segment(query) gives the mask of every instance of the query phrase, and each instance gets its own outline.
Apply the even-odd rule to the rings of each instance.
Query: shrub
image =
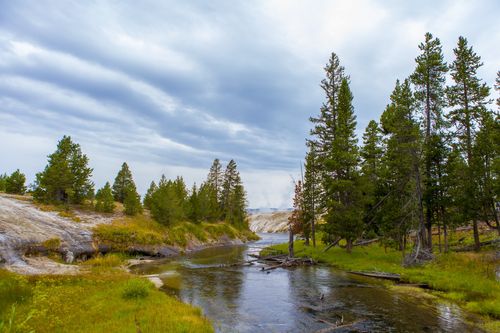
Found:
[[[151,284],[147,281],[142,279],[130,279],[125,285],[123,289],[122,296],[125,299],[142,299],[147,297],[151,288]]]

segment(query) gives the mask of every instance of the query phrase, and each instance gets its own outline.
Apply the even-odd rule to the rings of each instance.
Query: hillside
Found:
[[[270,232],[268,233],[284,232],[288,230],[288,218],[291,214],[291,211],[276,211],[278,212],[258,213],[249,215],[249,228],[254,232]]]

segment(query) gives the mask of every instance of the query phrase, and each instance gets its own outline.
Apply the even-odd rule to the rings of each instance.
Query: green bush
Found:
[[[132,279],[127,281],[123,289],[122,296],[125,299],[142,299],[146,298],[149,294],[151,287],[152,287],[150,282],[146,280],[140,279]]]

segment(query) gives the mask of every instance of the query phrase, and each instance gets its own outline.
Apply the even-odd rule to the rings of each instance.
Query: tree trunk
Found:
[[[478,223],[475,217],[473,220],[474,242],[476,243],[474,245],[475,251],[479,251],[481,246],[479,236]]]
[[[348,253],[352,253],[353,241],[352,239],[347,239],[346,242],[347,240],[346,245],[346,249]]]
[[[449,251],[448,242],[447,225],[445,223],[443,227],[444,235],[444,252],[447,253]]]
[[[498,235],[500,236],[500,223],[497,210],[496,209],[494,201],[492,199],[491,204],[493,215],[494,216],[497,228]]]
[[[415,161],[415,177],[417,194],[418,204],[419,226],[418,234],[421,236],[417,238],[419,243],[417,248],[425,247],[429,244],[426,240],[426,231],[423,210],[422,190],[421,188],[420,171],[418,166],[417,161]],[[432,247],[429,247],[430,252],[432,252]],[[416,159],[416,153],[414,157]]]
[[[438,241],[439,253],[442,253],[441,238],[441,228],[439,224],[438,225]]]
[[[312,242],[314,249],[316,246],[315,229],[315,220],[314,203],[313,205],[313,215],[311,227],[311,234]],[[499,234],[500,232],[500,227],[499,229]]]
[[[294,237],[291,225],[289,227],[289,244],[288,249],[289,253],[289,257],[292,258],[294,257],[294,247],[293,240],[294,242]]]

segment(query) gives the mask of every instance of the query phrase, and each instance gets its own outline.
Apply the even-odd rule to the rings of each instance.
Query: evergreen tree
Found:
[[[312,244],[314,248],[316,245],[316,224],[317,218],[321,213],[320,209],[321,185],[321,180],[318,159],[313,146],[309,144],[309,150],[306,156],[303,190],[303,217],[306,230],[310,228]]]
[[[224,179],[222,168],[222,166],[219,160],[220,159],[215,159],[209,171],[209,172],[206,183],[209,184],[215,189],[215,193],[217,197],[217,200],[221,200],[222,191]]]
[[[243,226],[246,221],[246,196],[237,167],[236,162],[232,159],[227,166],[224,175],[224,180],[222,188],[222,213],[225,220],[237,226]]]
[[[95,206],[95,210],[101,212],[107,213],[111,213],[113,212],[115,207],[114,200],[111,188],[109,182],[106,182],[105,186],[97,191],[97,192],[95,196],[96,201]]]
[[[383,199],[383,187],[381,183],[381,174],[383,151],[383,147],[381,131],[376,121],[371,120],[367,126],[363,135],[363,145],[360,152],[361,160],[361,168],[362,186],[364,195],[365,209],[365,223],[367,228],[365,231],[369,231],[378,232],[378,223],[372,223],[377,220],[377,207],[379,207]]]
[[[473,163],[472,167],[475,173],[474,177],[477,181],[478,191],[478,202],[480,209],[480,216],[491,227],[490,220],[495,221],[495,227],[500,235],[500,226],[498,214],[496,207],[496,198],[500,197],[499,188],[499,180],[500,149],[500,123],[497,114],[495,119],[492,112],[485,112],[482,121],[482,127],[477,134],[475,143],[473,147]]]
[[[298,181],[295,185],[295,192],[293,200],[293,209],[292,214],[288,217],[289,233],[289,257],[294,257],[293,243],[294,235],[303,232],[305,223],[304,216],[304,206],[303,208],[304,200],[303,195],[302,182]]]
[[[93,184],[90,179],[93,170],[88,167],[88,159],[86,155],[81,152],[80,145],[72,142],[70,136],[65,136],[59,141],[56,152],[48,156],[48,164],[43,172],[37,174],[35,184],[34,198],[39,201],[47,202],[70,203],[79,204],[93,192]]]
[[[217,221],[220,217],[220,208],[217,199],[216,191],[213,185],[207,183],[203,183],[200,187],[197,195],[199,208],[199,215],[201,220],[210,221]]]
[[[150,185],[149,189],[148,189],[143,201],[143,205],[148,209],[150,209],[151,204],[151,200],[152,196],[154,193],[158,188],[158,187],[153,180]]]
[[[197,187],[196,188],[196,184],[194,184],[191,190],[191,192],[188,200],[189,204],[188,214],[187,215],[190,221],[197,223],[201,222],[200,206]]]
[[[116,177],[112,188],[114,197],[116,201],[123,203],[124,202],[126,193],[130,187],[136,188],[135,184],[133,180],[132,174],[126,162],[124,162],[121,168]]]
[[[15,170],[10,176],[6,178],[5,183],[5,189],[6,193],[15,194],[23,194],[26,192],[26,188],[25,184],[26,178],[24,174],[19,171],[19,169]]]
[[[434,37],[429,33],[425,33],[425,42],[418,46],[422,53],[416,59],[417,66],[411,77],[412,82],[415,86],[416,90],[414,95],[423,119],[425,137],[424,142],[424,159],[425,167],[424,182],[425,186],[424,191],[426,218],[427,235],[425,244],[430,251],[432,251],[432,233],[433,217],[438,209],[437,203],[440,190],[438,185],[440,182],[432,172],[437,167],[432,163],[438,163],[442,164],[443,160],[435,160],[442,155],[436,155],[433,144],[438,140],[442,130],[443,124],[443,114],[442,110],[445,104],[445,96],[444,91],[445,77],[447,70],[447,64],[444,62],[440,40]]]
[[[356,123],[352,101],[352,96],[347,79],[344,78],[339,89],[335,131],[331,149],[325,156],[324,163],[324,169],[329,176],[324,185],[326,196],[326,217],[327,223],[325,230],[329,236],[341,237],[347,241],[347,251],[350,252],[354,241],[361,233],[363,228],[362,213],[362,196],[359,175],[357,168],[359,160],[359,154],[355,132]]]
[[[126,187],[125,189],[123,205],[124,205],[124,211],[126,215],[134,216],[135,215],[142,213],[142,207],[141,203],[140,196],[137,192],[135,185],[132,184]]]
[[[160,223],[169,226],[181,221],[185,218],[185,198],[180,196],[180,181],[175,181],[167,180],[163,174],[159,183],[158,188],[151,196],[150,210],[153,218]]]
[[[495,85],[495,89],[500,93],[500,71],[498,71]],[[500,111],[500,97],[498,97],[496,101],[497,106],[499,111]]]
[[[5,192],[6,190],[6,181],[8,177],[7,174],[0,174],[0,192]]]
[[[407,235],[413,227],[418,226],[416,255],[417,257],[426,235],[424,221],[422,201],[422,192],[420,187],[419,152],[421,148],[419,126],[414,117],[414,102],[409,82],[407,79],[402,85],[398,80],[391,96],[391,102],[381,116],[381,126],[383,133],[386,137],[386,152],[383,157],[382,174],[385,200],[381,220],[381,228],[386,239],[392,239],[397,243],[400,249],[404,251],[406,247]]]
[[[488,102],[489,89],[477,76],[477,69],[482,66],[480,58],[467,43],[467,39],[463,37],[459,37],[457,48],[454,49],[455,59],[450,68],[452,77],[454,84],[446,88],[446,92],[449,105],[452,109],[449,114],[449,118],[454,126],[461,150],[465,157],[468,171],[465,179],[463,179],[466,185],[465,191],[470,200],[464,205],[464,219],[472,220],[474,235],[475,247],[478,251],[480,247],[479,233],[477,220],[477,216],[479,203],[477,199],[477,195],[478,191],[477,182],[474,176],[473,162],[474,156],[473,148],[475,139],[475,134],[481,125],[482,117],[485,111],[485,106]]]
[[[346,76],[344,67],[340,65],[340,58],[333,52],[328,62],[324,69],[326,77],[321,83],[321,87],[325,94],[326,100],[320,109],[320,113],[318,117],[311,117],[310,120],[314,126],[310,133],[313,137],[307,143],[314,148],[320,166],[319,170],[322,178],[322,185],[326,183],[331,176],[323,167],[325,160],[331,158],[328,156],[332,150],[332,144],[337,132],[338,102],[341,84],[344,79],[348,79],[348,76]],[[320,198],[321,202],[320,205],[324,208],[327,196],[323,192]],[[321,185],[320,190],[325,188]]]

